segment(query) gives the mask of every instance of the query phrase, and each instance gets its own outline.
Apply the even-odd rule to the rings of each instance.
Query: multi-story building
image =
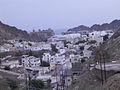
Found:
[[[22,62],[23,67],[40,67],[41,61],[40,63],[40,58],[37,58],[33,56],[23,55]]]

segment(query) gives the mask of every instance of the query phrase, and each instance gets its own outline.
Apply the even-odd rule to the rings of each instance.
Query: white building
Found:
[[[51,50],[51,45],[43,42],[39,43],[37,43],[32,46],[31,49],[32,51],[45,50]]]
[[[10,51],[9,48],[6,48],[2,46],[0,46],[0,52],[6,52]]]
[[[50,62],[51,58],[51,57],[50,53],[44,53],[42,59],[42,60],[46,62]]]
[[[40,60],[40,58],[37,58],[33,56],[23,55],[22,62],[23,67],[39,67],[41,63]]]
[[[59,53],[62,54],[63,54],[67,51],[63,48],[61,48],[60,50],[59,48]]]
[[[89,40],[88,38],[89,41],[93,40],[97,41],[96,44],[98,47],[102,42],[103,44],[103,36],[107,34],[105,31],[96,31],[89,33]]]
[[[92,51],[88,50],[84,50],[83,52],[83,54],[84,52],[83,57],[88,57],[88,59],[91,55]]]

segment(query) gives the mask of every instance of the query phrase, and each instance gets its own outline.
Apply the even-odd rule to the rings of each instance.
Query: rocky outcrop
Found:
[[[95,31],[109,30],[113,30],[113,31],[118,29],[120,26],[120,20],[115,20],[109,23],[103,23],[102,25],[98,24],[94,24],[94,25],[90,27],[82,25],[78,26],[79,27],[72,28],[68,30],[66,30],[68,31],[64,33],[74,32],[87,31],[92,32],[90,31],[97,30]]]
[[[106,42],[102,44],[99,48],[97,48],[97,50],[94,53],[95,54],[95,57],[97,56],[98,53],[101,51],[105,51],[107,53],[108,57],[106,57],[107,59],[106,59],[106,62],[111,62],[111,61],[120,61],[120,29],[119,29],[114,33],[114,35]],[[95,60],[96,58],[94,58]],[[109,58],[108,58],[109,57]]]
[[[31,40],[34,41],[40,41],[38,42],[43,41],[48,41],[46,40],[55,34],[53,30],[51,29],[47,29],[49,30],[41,30],[43,31],[40,30],[36,32],[34,31],[30,33]]]
[[[120,90],[120,73],[114,74],[108,78],[107,77],[107,81],[103,83],[103,84],[102,86],[101,80],[93,75],[94,74],[96,73],[88,72],[80,76],[76,83],[69,86],[66,90]]]
[[[114,74],[116,75],[111,76],[104,85],[103,85],[101,90],[120,90],[120,74]],[[99,88],[99,90],[100,90],[100,89]]]

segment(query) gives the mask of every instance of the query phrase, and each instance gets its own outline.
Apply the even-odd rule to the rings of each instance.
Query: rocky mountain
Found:
[[[79,27],[72,28],[68,30],[67,31],[66,33],[70,32],[74,32],[85,31],[90,31],[97,30],[95,31],[109,30],[117,30],[120,26],[120,20],[115,20],[109,23],[103,23],[102,25],[98,24],[94,24],[94,25],[90,27],[82,25],[78,26]]]
[[[0,39],[3,40],[17,39],[22,39],[29,40],[30,39],[29,34],[25,31],[20,30],[22,29],[18,29],[15,27],[4,24],[1,22],[0,23]]]
[[[20,30],[22,29],[17,29],[16,27],[7,25],[2,23],[1,21],[0,23],[0,41],[1,43],[7,40],[15,39],[19,39],[33,41],[45,41],[50,37],[53,35],[54,35],[54,31],[50,29],[46,30],[44,30],[40,31],[40,29],[37,33],[36,31],[29,33],[26,31]]]
[[[90,28],[86,26],[82,25],[79,26],[68,30],[69,31],[77,31],[86,30],[90,30]]]

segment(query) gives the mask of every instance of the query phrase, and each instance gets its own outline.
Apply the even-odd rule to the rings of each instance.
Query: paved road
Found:
[[[120,71],[120,64],[118,63],[112,63],[114,64],[110,63],[107,63],[105,66],[106,67],[106,71],[114,70],[115,71]],[[98,66],[97,64],[95,68],[97,69],[101,69],[99,63]],[[103,64],[102,67],[104,70],[104,66]]]

